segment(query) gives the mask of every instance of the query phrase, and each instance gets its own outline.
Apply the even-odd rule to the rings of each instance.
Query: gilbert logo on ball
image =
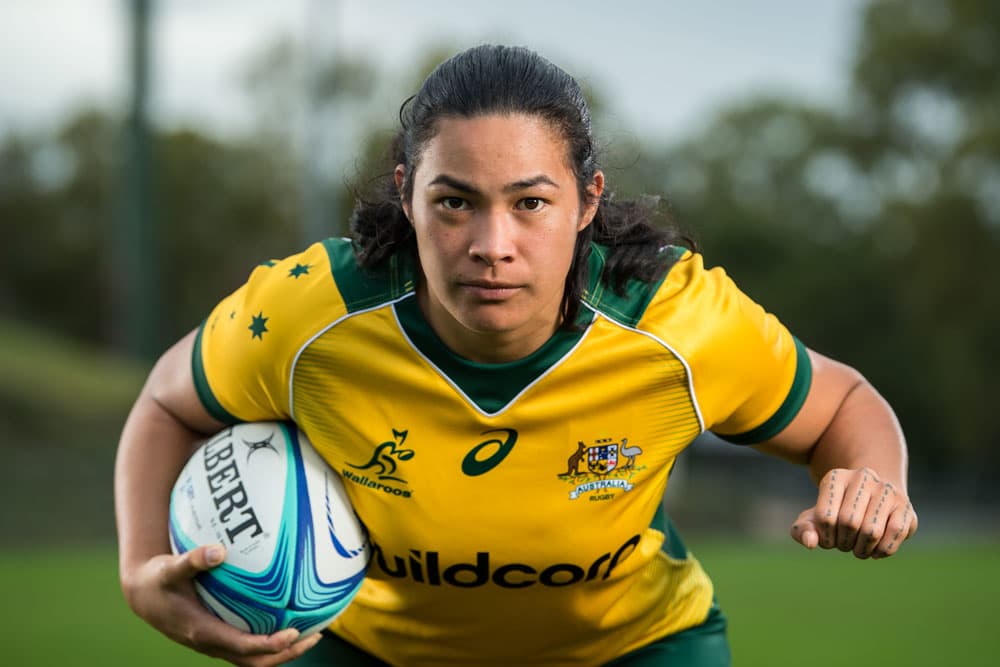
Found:
[[[303,636],[323,628],[346,607],[361,585],[371,554],[366,530],[358,519],[337,476],[294,424],[274,422],[241,423],[222,431],[201,445],[183,469],[171,493],[169,521],[171,547],[180,554],[205,544],[222,543],[228,548],[224,564],[196,576],[195,587],[205,605],[223,620],[243,630],[264,635],[290,626],[299,629]]]

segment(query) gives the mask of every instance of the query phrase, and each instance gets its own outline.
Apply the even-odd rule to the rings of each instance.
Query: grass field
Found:
[[[716,582],[717,596],[729,620],[735,666],[803,665],[816,667],[851,665],[916,666],[960,665],[968,667],[1000,665],[1000,543],[947,546],[914,544],[902,556],[885,561],[857,561],[840,553],[806,552],[793,544],[751,545],[740,543],[708,543],[694,550]],[[176,667],[220,664],[171,643],[132,615],[119,594],[113,549],[0,552],[0,588],[5,598],[1,621],[5,631],[4,664],[29,667],[50,665]]]

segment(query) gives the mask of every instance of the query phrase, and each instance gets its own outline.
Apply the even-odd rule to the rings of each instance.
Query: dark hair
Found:
[[[390,148],[390,171],[377,179],[370,195],[359,196],[350,224],[360,266],[374,268],[395,253],[404,252],[416,257],[416,246],[412,228],[402,209],[401,198],[411,199],[413,177],[426,143],[436,134],[438,118],[520,113],[543,118],[561,133],[568,144],[568,161],[577,180],[581,201],[591,196],[586,190],[599,166],[589,110],[579,85],[569,74],[532,51],[519,47],[484,45],[465,50],[442,63],[427,77],[417,94],[404,102],[400,110],[401,127]],[[680,233],[667,214],[666,226],[655,226],[652,221],[658,216],[657,199],[616,201],[606,189],[592,223],[579,233],[561,307],[564,327],[574,325],[581,297],[589,282],[589,257],[592,240],[609,248],[602,280],[620,294],[630,278],[652,283],[666,268],[659,251],[668,244],[695,248],[694,242]],[[406,172],[401,192],[397,189],[391,171],[401,163]]]

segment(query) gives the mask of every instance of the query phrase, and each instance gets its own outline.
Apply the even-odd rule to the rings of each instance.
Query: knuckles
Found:
[[[890,543],[890,545],[883,546],[881,543],[873,552],[872,557],[876,559],[882,558],[886,558],[892,555],[896,550],[896,546],[894,543]]]
[[[820,546],[827,549],[834,547],[844,552],[852,552],[860,559],[890,557],[901,548],[902,543],[916,531],[917,517],[904,488],[898,487],[888,480],[883,480],[875,470],[867,466],[855,469],[837,468],[827,471],[820,482],[820,497],[809,518],[815,526]],[[792,529],[792,536],[797,539],[802,535],[802,515]]]
[[[901,519],[893,517],[887,524],[885,534],[890,535],[901,535],[904,528],[904,523]]]
[[[835,481],[840,481],[846,478],[852,471],[844,468],[832,468],[821,478],[821,485],[832,483]]]
[[[838,526],[845,528],[852,532],[856,532],[860,528],[863,517],[856,511],[849,507],[843,507],[838,518]]]
[[[880,483],[880,479],[877,473],[871,468],[866,466],[858,471],[872,478],[876,483]]]
[[[879,531],[875,528],[865,528],[859,532],[859,542],[867,547],[871,546],[877,539],[881,537],[881,531]]]

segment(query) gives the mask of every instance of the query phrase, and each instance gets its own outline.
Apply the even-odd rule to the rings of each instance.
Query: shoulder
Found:
[[[746,333],[747,327],[768,326],[764,310],[741,291],[721,267],[706,268],[702,254],[681,247],[666,246],[661,249],[662,273],[656,281],[648,282],[632,279],[625,282],[625,290],[618,292],[607,286],[608,281],[593,278],[584,299],[589,308],[620,325],[651,335],[684,354],[703,353],[710,348],[729,345],[733,340]],[[591,269],[600,268],[602,248],[596,245]]]
[[[258,339],[263,338],[263,326],[272,334],[268,337],[282,348],[297,348],[317,331],[347,315],[389,303],[413,290],[415,282],[411,263],[394,255],[376,270],[364,269],[358,265],[351,240],[341,238],[330,238],[313,244],[301,252],[281,259],[267,261],[255,268],[244,285],[220,303],[206,324],[213,329],[229,320],[238,325],[231,334],[238,335],[240,329],[249,326],[258,327],[254,333]]]
[[[663,246],[655,257],[660,264],[657,278],[648,281],[630,277],[621,277],[609,271],[607,263],[609,248],[598,244],[593,244],[589,261],[589,283],[583,295],[583,301],[592,310],[625,326],[634,327],[643,319],[649,306],[655,299],[677,264],[692,254],[684,248],[677,246]],[[620,284],[621,290],[613,287]]]
[[[270,318],[286,319],[294,316],[300,325],[321,313],[330,313],[344,310],[344,304],[332,272],[332,258],[324,242],[313,244],[301,252],[279,259],[264,261],[253,270],[244,285],[228,298],[237,314],[248,316],[251,311],[259,311]]]
[[[413,281],[396,258],[386,262],[385,271],[371,272],[359,268],[350,240],[328,238],[284,259],[266,261],[256,267],[244,284],[218,304],[200,328],[195,341],[192,361],[196,385],[203,402],[220,421],[231,421],[231,415],[247,418],[273,418],[287,414],[287,385],[298,355],[320,334],[351,315],[388,303],[412,289]]]
[[[416,273],[414,263],[404,252],[398,252],[389,257],[376,268],[364,268],[359,265],[352,240],[342,238],[329,238],[320,243],[327,255],[330,271],[346,311],[351,313],[389,303],[414,290],[416,283]]]
[[[723,267],[708,268],[705,264],[705,258],[700,253],[686,252],[674,263],[662,282],[654,298],[657,304],[673,300],[682,299],[695,302],[706,297],[737,288]]]
[[[244,305],[267,306],[273,311],[295,314],[299,321],[317,319],[317,323],[328,323],[331,319],[387,303],[413,290],[415,282],[411,263],[397,256],[391,257],[378,269],[366,269],[359,266],[352,242],[344,238],[329,238],[312,245],[303,251],[282,259],[264,262],[253,271],[243,288],[245,292],[242,298]]]
[[[702,331],[712,323],[726,328],[732,325],[732,318],[743,319],[750,315],[752,320],[764,314],[763,309],[741,290],[722,267],[706,267],[704,257],[699,253],[687,251],[679,254],[651,296],[643,315],[642,322],[651,327],[666,325],[675,330],[679,328]]]
[[[765,439],[785,426],[801,405],[810,383],[810,363],[804,347],[776,316],[743,292],[722,267],[706,268],[701,254],[689,253],[675,264],[652,299],[639,326],[668,343],[685,361],[691,374],[692,387],[702,410],[706,426],[734,442],[751,443]]]

